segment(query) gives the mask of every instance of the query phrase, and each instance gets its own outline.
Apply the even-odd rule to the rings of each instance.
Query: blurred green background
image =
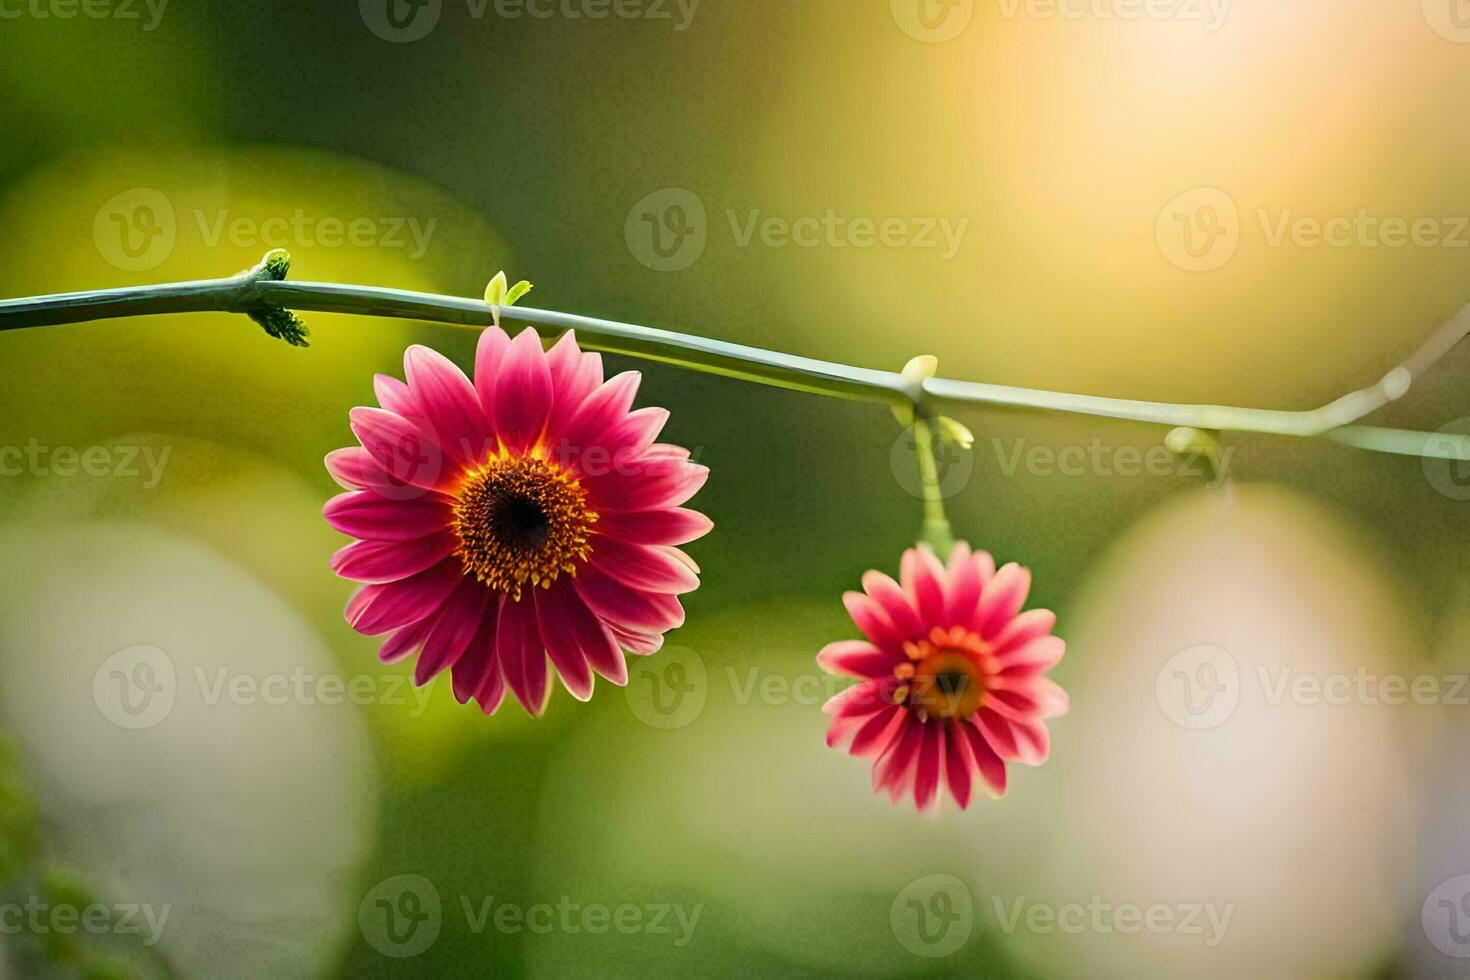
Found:
[[[323,454],[350,441],[346,415],[416,342],[470,364],[475,336],[443,326],[308,313],[314,346],[291,350],[233,315],[158,317],[12,332],[0,337],[0,447],[47,454],[0,478],[0,725],[10,747],[0,770],[0,831],[18,858],[0,905],[80,889],[90,903],[174,909],[154,945],[119,927],[68,940],[0,929],[0,977],[81,972],[102,961],[143,975],[528,975],[1455,976],[1466,968],[1432,918],[1469,868],[1464,704],[1271,703],[1267,672],[1457,678],[1470,666],[1465,473],[1314,441],[1230,436],[1228,478],[1123,471],[1165,436],[1160,428],[1001,410],[966,414],[978,445],[945,476],[957,533],[1035,574],[1032,604],[1058,609],[1070,653],[1056,674],[1074,700],[1045,769],[1014,771],[1008,798],[923,818],[869,794],[866,765],[824,749],[819,647],[854,634],[839,598],[871,566],[893,573],[920,520],[904,435],[887,411],[610,358],[645,372],[640,402],[672,409],[668,433],[714,471],[695,503],[717,526],[690,549],[704,576],[668,649],[583,706],[560,693],[536,723],[511,706],[488,720],[438,687],[420,698],[340,621],[350,586],[330,575]],[[1446,3],[937,0],[415,2],[209,4],[0,0],[0,297],[219,276],[289,247],[294,277],[478,296],[497,269],[537,284],[529,303],[891,370],[931,352],[945,376],[1127,397],[1306,409],[1376,380],[1469,297],[1470,26]],[[1222,942],[1179,931],[1006,927],[1013,902],[1059,907],[1091,902],[1233,908]],[[1174,654],[1201,644],[1227,649],[1239,671],[1240,708],[1205,731],[1177,725],[1155,683]],[[1470,353],[1459,352],[1374,422],[1470,433]],[[174,671],[173,709],[130,728],[104,707],[113,663]],[[302,675],[363,682],[362,698],[218,696],[215,679]],[[637,907],[627,930],[497,925],[494,908]],[[964,912],[932,943],[905,915],[937,886]],[[55,451],[105,449],[99,472],[68,472]],[[1428,221],[1419,240],[1387,244],[1383,221]],[[1312,225],[1362,215],[1343,240],[1313,238]],[[1046,462],[1069,449],[1093,460],[1071,474]],[[658,700],[682,676],[688,699],[666,714]]]

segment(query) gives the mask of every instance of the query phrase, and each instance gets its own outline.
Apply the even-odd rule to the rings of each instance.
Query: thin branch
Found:
[[[692,370],[794,390],[897,406],[923,401],[929,410],[942,405],[995,405],[1097,416],[1180,427],[1307,437],[1325,436],[1338,443],[1372,451],[1470,461],[1470,436],[1357,426],[1352,424],[1403,396],[1417,379],[1470,333],[1470,308],[1468,304],[1403,362],[1375,384],[1307,412],[1139,401],[937,378],[912,386],[897,372],[868,369],[633,324],[525,307],[506,307],[502,316],[542,328],[575,329],[584,348],[680,366]],[[287,258],[278,251],[251,270],[220,279],[80,292],[0,301],[0,330],[155,314],[215,311],[246,313],[276,336],[304,344],[304,335],[287,310],[367,315],[430,321],[480,329],[493,322],[491,307],[479,300],[370,286],[284,281]]]

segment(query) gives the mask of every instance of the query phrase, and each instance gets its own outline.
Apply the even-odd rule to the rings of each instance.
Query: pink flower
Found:
[[[818,654],[818,663],[830,673],[858,678],[861,682],[831,699],[824,709],[834,717],[826,739],[830,747],[845,742],[851,755],[873,759],[874,791],[887,789],[894,801],[911,792],[920,810],[935,805],[942,780],[961,809],[968,806],[977,773],[995,796],[1005,795],[1008,760],[1037,766],[1047,758],[1050,741],[1044,719],[1066,713],[1069,698],[1044,674],[1064,656],[1064,641],[1051,634],[1056,616],[1045,609],[1020,613],[1030,587],[1030,571],[1011,563],[996,571],[991,555],[959,542],[944,566],[926,544],[906,551],[901,560],[901,585],[876,570],[863,575],[864,593],[848,592],[843,599],[865,640],[832,642]]]
[[[703,485],[708,473],[681,447],[655,442],[669,414],[659,407],[630,411],[641,375],[629,371],[604,382],[600,355],[582,352],[569,332],[548,353],[530,328],[512,340],[496,326],[480,335],[473,383],[448,358],[419,345],[405,352],[406,383],[380,374],[374,385],[381,408],[353,408],[350,425],[361,445],[335,451],[326,457],[327,470],[348,491],[325,504],[324,516],[335,529],[359,539],[332,556],[337,574],[366,584],[347,603],[345,618],[360,633],[386,636],[380,658],[391,663],[419,652],[414,681],[421,685],[448,669],[459,702],[475,698],[487,714],[497,711],[508,688],[530,713],[539,715],[549,698],[548,658],[570,694],[584,701],[592,695],[594,672],[621,686],[628,681],[623,650],[648,655],[660,649],[665,631],[680,626],[685,616],[677,596],[698,587],[697,565],[675,546],[700,538],[712,527],[706,516],[680,507]]]

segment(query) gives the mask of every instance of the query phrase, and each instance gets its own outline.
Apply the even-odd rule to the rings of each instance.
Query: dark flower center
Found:
[[[461,484],[454,507],[454,527],[461,543],[456,551],[467,574],[518,601],[525,585],[548,587],[564,572],[571,575],[591,554],[590,533],[598,515],[587,507],[585,490],[574,476],[547,460],[529,456],[493,458],[479,469],[469,472]]]

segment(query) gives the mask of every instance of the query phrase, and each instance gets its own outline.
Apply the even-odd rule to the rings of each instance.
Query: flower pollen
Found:
[[[461,542],[456,551],[466,574],[473,574],[480,582],[519,601],[525,584],[549,588],[562,572],[572,575],[591,555],[590,533],[599,516],[587,506],[586,491],[574,476],[547,460],[528,454],[495,458],[465,476],[453,507],[453,526]]]
[[[931,630],[928,638],[904,643],[904,652],[908,660],[895,665],[893,674],[902,684],[895,692],[895,702],[907,704],[911,709],[942,719],[968,719],[980,709],[986,689],[986,679],[990,672],[990,647],[975,634],[958,626],[946,630],[936,627]]]

